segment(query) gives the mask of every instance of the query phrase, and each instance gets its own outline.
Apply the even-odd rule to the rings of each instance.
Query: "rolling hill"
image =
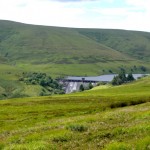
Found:
[[[18,93],[22,93],[21,95],[28,96],[26,93],[31,93],[29,96],[38,96],[40,90],[41,92],[41,87],[35,87],[33,94],[28,89],[33,89],[34,87],[28,87],[17,80],[22,74],[24,72],[43,72],[48,74],[53,77],[64,76],[68,75],[77,76],[102,75],[100,74],[118,73],[121,69],[125,69],[127,72],[140,73],[150,73],[150,33],[133,31],[119,30],[93,29],[83,29],[67,28],[55,27],[32,25],[9,21],[4,20],[0,20],[0,88],[0,98],[5,98],[4,94],[5,95],[11,95],[8,97],[13,97],[13,95],[18,95]]]
[[[80,29],[77,31],[82,34],[97,42],[105,45],[120,52],[124,54],[126,54],[137,59],[145,61],[150,61],[150,43],[149,45],[150,39],[150,33],[146,32],[132,31],[124,30],[120,30],[102,29]]]
[[[28,25],[12,22],[0,21],[0,34],[1,32],[0,41],[0,47],[1,57],[8,59],[10,61],[17,62],[22,61],[20,62],[25,62],[29,61],[34,64],[51,63],[61,64],[80,63],[94,63],[107,60],[133,60],[129,57],[125,56],[121,53],[111,48],[92,40],[76,31],[73,29],[64,28],[50,27]]]
[[[44,64],[93,64],[100,63],[117,62],[121,64],[132,62],[139,64],[139,62],[148,63],[150,56],[150,33],[139,32],[135,31],[116,30],[96,29],[80,29],[66,28],[56,27],[40,26],[24,24],[15,22],[0,20],[0,62],[7,62],[11,64],[27,63],[35,65]]]

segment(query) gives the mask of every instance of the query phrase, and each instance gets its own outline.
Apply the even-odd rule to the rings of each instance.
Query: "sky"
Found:
[[[0,0],[0,20],[9,20],[14,21],[31,24],[43,25],[54,26],[66,27],[87,28],[97,28],[122,29],[131,30],[146,31],[150,32],[150,20],[149,22],[150,14],[150,0]]]

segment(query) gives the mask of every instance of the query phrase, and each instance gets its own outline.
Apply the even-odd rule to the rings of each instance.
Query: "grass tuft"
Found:
[[[69,125],[66,127],[67,129],[72,131],[83,132],[88,130],[88,127],[82,124],[72,124],[70,125]]]
[[[61,134],[63,135],[54,136],[52,140],[52,141],[57,143],[62,142],[66,142],[70,141],[71,137],[71,135],[67,134]]]
[[[132,149],[128,144],[121,142],[112,142],[114,143],[110,143],[105,149],[106,150],[132,150]]]
[[[138,141],[137,145],[136,146],[136,150],[150,150],[150,136],[148,136],[143,139]]]

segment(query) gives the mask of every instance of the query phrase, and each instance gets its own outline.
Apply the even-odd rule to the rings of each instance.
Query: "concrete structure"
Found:
[[[65,93],[70,93],[74,92],[79,91],[79,88],[82,83],[85,86],[83,87],[88,87],[90,82],[91,83],[92,83],[93,86],[96,86],[96,83],[101,82],[108,83],[112,81],[114,77],[115,76],[118,74],[109,74],[109,75],[93,76],[89,77],[85,77],[69,76],[64,79],[61,80],[62,84],[63,82]],[[147,74],[133,74],[133,77],[136,79],[140,78],[146,75],[149,75]]]
[[[87,83],[85,82],[89,83],[89,82],[93,83],[102,82],[106,82],[107,83],[112,81],[114,77],[115,76],[118,74],[110,74],[108,75],[95,76],[87,77],[80,77],[82,76],[78,77],[74,76],[69,76],[64,79],[65,81],[70,82],[84,82]],[[133,76],[136,80],[137,79],[141,77],[147,75],[145,74],[133,74]]]

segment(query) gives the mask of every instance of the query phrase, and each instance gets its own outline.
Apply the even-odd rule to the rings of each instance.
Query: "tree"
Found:
[[[146,72],[146,67],[142,66],[140,67],[143,72]]]
[[[92,89],[93,87],[92,83],[89,83],[89,89]]]
[[[122,71],[118,74],[120,75],[118,75],[122,82],[123,83],[127,81],[126,75],[124,70],[120,70]]]
[[[114,77],[112,81],[112,85],[120,85],[126,82],[127,80],[126,75],[124,70],[121,70],[121,71],[118,75]]]
[[[117,85],[117,79],[115,75],[114,77],[111,83],[113,84],[111,85]]]
[[[79,88],[80,91],[84,91],[84,87],[82,83]]]
[[[121,85],[123,83],[122,79],[118,76],[115,76],[112,81],[112,85]]]
[[[131,81],[135,80],[132,74],[133,73],[129,73],[127,77],[127,81]]]
[[[58,93],[59,94],[64,93],[63,90],[64,92],[62,85],[58,82],[55,80],[54,80],[49,76],[48,76],[44,73],[28,72],[30,73],[23,73],[23,76],[18,80],[21,81],[22,81],[26,83],[27,84],[35,85],[39,85],[43,87],[44,88],[52,94],[54,93]],[[43,90],[42,93],[39,95],[44,95],[47,93],[43,93]]]
[[[109,70],[109,73],[113,73],[113,71],[111,70]]]
[[[125,71],[122,70],[118,75],[114,77],[111,83],[113,84],[111,85],[120,85],[129,81],[130,82],[134,80],[135,80],[132,74],[133,73],[129,73],[127,77],[126,76]]]

